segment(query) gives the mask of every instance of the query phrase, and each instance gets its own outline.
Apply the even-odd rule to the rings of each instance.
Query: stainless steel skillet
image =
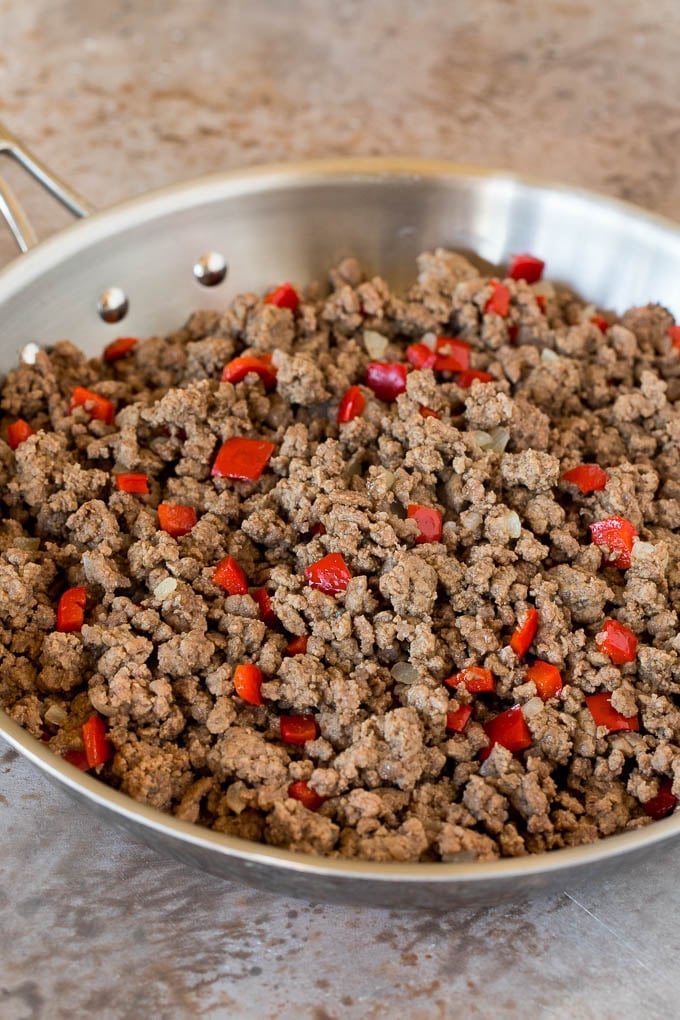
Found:
[[[341,256],[352,253],[395,285],[412,278],[416,253],[437,245],[470,250],[492,263],[503,263],[511,253],[528,250],[547,260],[549,277],[565,282],[597,305],[619,311],[632,304],[659,300],[680,319],[680,227],[630,206],[582,191],[468,167],[406,159],[352,159],[266,167],[215,176],[168,188],[90,216],[88,205],[42,166],[0,127],[0,150],[18,159],[83,220],[37,246],[28,219],[0,177],[0,208],[26,252],[0,272],[0,374],[15,365],[26,345],[67,337],[93,355],[119,333],[143,335],[171,331],[198,307],[221,308],[240,290],[264,290],[285,278],[302,284],[318,276]],[[350,903],[399,907],[436,907],[493,903],[567,885],[583,876],[639,864],[641,856],[680,832],[680,816],[582,848],[489,863],[389,865],[329,860],[295,854],[228,837],[187,824],[131,800],[61,761],[0,712],[0,734],[78,801],[154,847],[213,873],[288,895]],[[130,308],[116,326],[104,321],[97,310],[102,295],[118,287]],[[200,260],[210,253],[221,255],[229,270],[216,286],[201,287],[220,278],[219,260]],[[120,294],[101,309],[111,318],[126,305]]]

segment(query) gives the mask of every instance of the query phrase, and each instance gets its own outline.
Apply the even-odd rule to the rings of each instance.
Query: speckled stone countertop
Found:
[[[298,0],[276,5],[265,0],[197,0],[193,3],[66,0],[0,1],[0,118],[97,206],[189,176],[266,161],[340,154],[420,155],[506,168],[594,188],[680,219],[678,42],[680,7],[676,2],[481,0],[471,5],[440,0]],[[631,874],[569,888],[526,904],[432,914],[327,906],[280,898],[203,875],[158,855],[78,808],[0,740],[0,1016],[2,1020],[167,1017],[299,1020],[567,1017],[677,1017],[680,984],[677,970],[680,844],[661,847]],[[30,207],[41,236],[65,222],[62,212],[10,167],[6,175]],[[0,229],[0,265],[14,255],[10,237]]]

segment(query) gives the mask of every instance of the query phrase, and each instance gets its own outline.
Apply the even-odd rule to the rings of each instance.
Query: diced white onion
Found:
[[[514,511],[510,511],[500,519],[503,529],[510,538],[516,539],[520,537],[521,531],[521,522],[518,514]]]
[[[419,670],[413,664],[404,661],[400,661],[391,666],[391,673],[395,681],[404,684],[410,684],[415,682],[419,677]]]
[[[436,334],[432,332],[429,332],[423,335],[420,342],[433,351],[436,349]]]
[[[59,726],[67,718],[67,712],[65,708],[56,704],[52,704],[46,711],[44,717],[45,721],[52,725]]]
[[[159,598],[164,598],[171,594],[176,590],[178,583],[176,578],[172,577],[168,577],[159,583],[153,590],[154,597]]]
[[[364,330],[363,336],[365,349],[371,358],[381,358],[384,354],[389,344],[389,340],[384,335],[372,330]]]
[[[547,280],[542,280],[532,285],[532,290],[535,294],[544,296],[547,298],[551,298],[555,296],[555,289],[553,283]]]
[[[246,788],[245,784],[241,781],[236,781],[227,788],[225,798],[228,806],[232,812],[238,815],[245,809],[246,803],[242,796]]]
[[[559,356],[556,352],[549,348],[544,348],[541,353],[541,360],[544,362],[554,362],[558,360]]]
[[[594,305],[588,304],[581,309],[580,315],[580,319],[581,323],[590,321],[596,314],[596,309]]]
[[[492,442],[492,435],[486,431],[476,430],[472,433],[477,443],[481,449],[490,449]]]
[[[491,440],[488,448],[492,451],[497,453],[501,453],[505,450],[510,438],[510,434],[508,430],[500,426],[493,429],[490,434]]]

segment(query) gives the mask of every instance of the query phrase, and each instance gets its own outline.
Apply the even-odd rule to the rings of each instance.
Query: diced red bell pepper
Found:
[[[602,316],[597,314],[590,318],[590,322],[591,322],[597,326],[603,334],[606,333],[610,326],[610,324],[608,320]]]
[[[425,344],[421,343],[417,343],[407,347],[405,353],[406,358],[417,370],[430,369],[434,368],[437,358],[437,354]]]
[[[546,298],[544,294],[536,294],[535,297],[536,302],[541,312],[545,315],[546,309]]]
[[[87,595],[85,587],[75,587],[65,590],[58,601],[56,619],[57,632],[68,633],[80,632],[84,622],[84,617],[87,600]]]
[[[669,814],[675,807],[677,803],[677,798],[672,792],[672,780],[665,778],[660,781],[657,795],[641,805],[644,811],[647,815],[655,820],[659,820]]]
[[[434,371],[461,372],[469,369],[470,355],[470,345],[465,341],[457,338],[445,336],[438,336],[435,342],[436,358]]]
[[[268,627],[275,627],[280,623],[273,609],[271,599],[264,586],[253,591],[252,596],[258,606],[260,620],[265,623]]]
[[[337,420],[339,424],[348,422],[361,415],[366,405],[366,399],[357,385],[350,387],[343,396],[338,407]]]
[[[439,419],[440,417],[439,413],[423,405],[419,405],[419,412],[423,418],[430,418],[428,417]]]
[[[539,614],[535,607],[529,607],[524,622],[514,632],[510,640],[510,646],[520,660],[524,658],[536,635],[539,623]]]
[[[94,392],[76,385],[72,393],[68,412],[72,414],[76,407],[83,407],[92,419],[100,420],[107,424],[112,424],[115,414],[114,404],[106,398]]]
[[[243,355],[235,358],[224,366],[221,377],[221,381],[235,384],[244,380],[248,374],[252,373],[258,375],[267,390],[273,390],[276,386],[277,373],[275,368],[269,360],[251,355]]]
[[[626,569],[630,567],[632,550],[637,531],[631,522],[619,515],[592,523],[590,527],[593,544],[606,547],[609,551],[609,555],[604,561],[605,565]]]
[[[672,346],[677,349],[680,349],[680,325],[675,324],[668,327],[667,332],[669,337],[671,341]]]
[[[585,494],[595,491],[600,491],[604,489],[609,479],[607,472],[596,464],[580,464],[563,473],[562,479],[575,485]]]
[[[352,575],[341,554],[337,553],[329,553],[305,569],[305,576],[310,586],[330,595],[336,595],[347,588]]]
[[[138,343],[138,339],[133,337],[120,337],[110,343],[104,348],[103,355],[103,360],[108,361],[112,361],[117,360],[126,356],[131,352]]]
[[[113,748],[107,737],[107,728],[101,717],[93,715],[82,725],[82,735],[85,753],[87,758],[88,768],[95,768],[109,760],[113,753]]]
[[[316,739],[318,733],[318,729],[315,716],[310,714],[297,714],[293,715],[283,715],[279,717],[280,732],[281,738],[284,742],[300,745],[304,745],[307,741]]]
[[[240,664],[235,667],[233,675],[233,683],[235,691],[241,699],[250,704],[260,706],[265,703],[261,693],[261,688],[264,678],[260,669],[253,664]]]
[[[264,303],[275,305],[282,308],[287,308],[293,312],[298,308],[300,300],[298,293],[291,283],[285,282],[274,289],[265,296]]]
[[[535,684],[538,696],[545,701],[556,696],[563,689],[563,683],[560,671],[552,664],[542,660],[536,660],[526,671],[526,680],[531,681]]]
[[[311,811],[318,811],[326,799],[318,794],[303,780],[298,780],[290,785],[288,789],[288,796],[293,799],[300,801],[304,807]]]
[[[484,309],[485,313],[494,313],[504,318],[508,316],[511,297],[510,291],[508,287],[495,280],[491,280],[490,285],[492,289],[492,293],[485,305]]]
[[[316,522],[311,529],[311,534],[315,536],[322,536],[326,534],[327,530],[325,526],[322,522]]]
[[[393,402],[399,394],[405,391],[408,370],[406,365],[398,363],[380,362],[371,362],[367,365],[366,384],[378,398],[386,402]]]
[[[537,258],[529,254],[520,254],[514,256],[510,264],[508,271],[508,276],[513,279],[518,280],[523,280],[530,284],[536,283],[541,279],[545,265],[544,261]]]
[[[480,751],[480,759],[485,760],[491,752],[494,745],[499,744],[513,753],[528,748],[532,743],[532,736],[523,715],[521,705],[515,705],[482,725],[490,742],[487,746]]]
[[[308,641],[308,635],[300,635],[292,638],[287,645],[285,649],[285,655],[292,656],[300,654],[306,654]]]
[[[490,373],[479,370],[468,369],[459,373],[455,381],[458,386],[464,389],[469,388],[474,380],[478,380],[483,383],[487,383],[495,381],[494,376]]]
[[[116,475],[116,485],[118,490],[130,494],[149,494],[148,475],[141,473],[120,473]]]
[[[614,664],[621,665],[634,661],[637,651],[638,640],[634,632],[618,621],[613,619],[606,619],[601,630],[595,638],[599,650],[607,655]]]
[[[13,451],[22,443],[31,436],[35,434],[35,430],[24,419],[19,419],[9,425],[7,430],[8,438],[8,444]]]
[[[82,771],[87,771],[90,767],[88,763],[86,752],[83,750],[72,749],[63,753],[62,757],[66,761]]]
[[[474,694],[492,692],[495,690],[495,681],[491,670],[483,667],[475,666],[471,666],[463,669],[443,681],[449,688],[454,688],[459,684],[463,684],[469,693]]]
[[[409,504],[407,507],[407,518],[415,520],[420,532],[414,539],[416,544],[425,544],[433,542],[437,542],[441,539],[442,531],[442,520],[440,512],[433,508],[416,504]]]
[[[256,482],[260,477],[270,458],[275,448],[274,444],[268,441],[255,439],[247,437],[232,437],[223,444],[218,452],[211,470],[211,476]]]
[[[158,516],[161,529],[174,537],[180,537],[189,533],[197,523],[197,515],[195,509],[191,507],[166,503],[161,503],[158,507]]]
[[[454,711],[448,711],[446,714],[446,723],[445,727],[447,731],[456,732],[458,733],[463,732],[473,711],[472,705],[467,704]]]
[[[612,693],[606,691],[585,697],[585,701],[596,726],[604,726],[611,732],[626,730],[639,731],[639,719],[638,715],[626,717],[611,706]]]
[[[230,595],[240,595],[248,593],[248,583],[246,575],[243,569],[237,561],[231,556],[227,555],[218,563],[213,573],[212,578],[213,583],[220,587]]]

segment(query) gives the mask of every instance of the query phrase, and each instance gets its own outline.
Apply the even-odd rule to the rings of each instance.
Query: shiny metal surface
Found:
[[[211,287],[218,285],[225,279],[228,267],[224,258],[219,252],[211,252],[204,255],[197,260],[193,267],[193,273],[196,280],[204,286]]]
[[[101,319],[108,324],[114,324],[120,322],[127,314],[129,307],[129,301],[126,294],[120,287],[115,286],[106,289],[100,296],[97,302],[97,311]]]
[[[352,253],[397,286],[413,277],[415,254],[436,244],[470,250],[491,263],[502,264],[513,253],[528,250],[547,260],[547,276],[563,281],[603,308],[621,311],[631,304],[660,301],[680,319],[680,227],[624,204],[576,190],[445,164],[406,160],[360,159],[267,168],[204,179],[137,199],[78,223],[9,265],[0,275],[0,373],[16,363],[25,344],[67,337],[93,354],[117,334],[96,315],[96,298],[115,279],[131,301],[125,329],[131,334],[159,334],[176,327],[197,307],[221,308],[240,290],[264,290],[286,278],[300,285],[318,277],[339,257]],[[405,907],[435,907],[495,903],[562,886],[582,874],[634,866],[660,842],[679,834],[680,815],[590,846],[493,863],[392,865],[329,860],[293,854],[200,829],[137,803],[70,767],[0,713],[0,733],[43,771],[98,814],[131,831],[148,844],[207,871],[281,893],[314,899]],[[218,289],[203,289],[187,269],[187,258],[198,251],[223,253],[230,266],[228,281]]]

